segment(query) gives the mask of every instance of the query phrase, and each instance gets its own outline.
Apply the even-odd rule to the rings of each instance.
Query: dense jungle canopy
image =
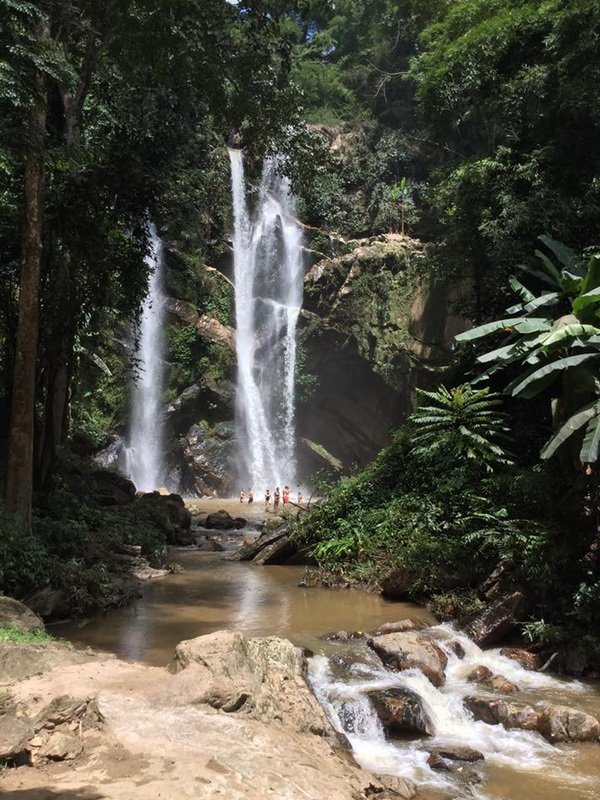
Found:
[[[154,555],[164,546],[161,511],[151,503],[118,513],[98,501],[100,479],[87,460],[126,425],[131,364],[123,355],[123,341],[147,291],[150,220],[170,243],[168,288],[172,296],[225,325],[232,323],[232,289],[223,278],[231,216],[226,142],[240,143],[256,172],[263,156],[276,153],[294,188],[310,258],[331,260],[331,286],[306,292],[317,311],[340,290],[353,252],[395,233],[404,250],[378,252],[364,265],[351,303],[327,317],[341,340],[351,340],[389,393],[403,396],[401,428],[371,465],[326,490],[330,501],[298,522],[296,536],[312,547],[329,578],[381,584],[392,566],[412,577],[408,596],[433,599],[436,610],[455,615],[481,607],[485,580],[524,592],[527,630],[536,641],[575,642],[597,660],[599,591],[597,474],[600,329],[600,10],[595,0],[190,0],[88,3],[75,0],[0,0],[0,471],[5,500],[0,509],[0,589],[23,598],[49,581],[76,591],[76,612],[123,602],[107,557],[112,541],[125,540]],[[393,327],[422,284],[445,294],[450,315],[469,326],[491,326],[444,343],[444,358],[410,386],[405,379],[417,357]],[[230,352],[199,339],[193,324],[176,324],[169,329],[170,376],[164,402],[174,402],[188,386],[220,380],[234,369]],[[299,353],[299,396],[318,404],[320,379]],[[563,430],[562,438],[540,459],[541,448]]]

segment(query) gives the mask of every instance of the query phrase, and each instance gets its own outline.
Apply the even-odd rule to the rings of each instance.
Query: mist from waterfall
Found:
[[[164,265],[161,242],[155,227],[150,225],[151,251],[146,260],[150,272],[148,292],[144,303],[137,333],[137,349],[134,355],[136,378],[133,385],[130,435],[126,455],[126,470],[138,490],[153,491],[161,486],[163,479],[163,426],[161,406],[164,378],[164,332],[163,328],[165,308],[163,283]]]
[[[234,468],[241,485],[254,487],[258,492],[296,482],[295,419],[296,327],[302,300],[302,232],[295,220],[295,206],[288,179],[278,173],[276,157],[265,161],[255,211],[249,209],[242,150],[230,149],[234,223],[233,231],[237,363],[236,414],[237,462]]]

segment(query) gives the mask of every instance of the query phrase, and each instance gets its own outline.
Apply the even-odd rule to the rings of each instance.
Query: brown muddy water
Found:
[[[52,626],[52,633],[69,639],[77,645],[112,652],[123,658],[159,666],[168,664],[177,642],[226,628],[252,636],[275,635],[289,639],[298,645],[320,650],[328,649],[321,636],[340,630],[372,630],[383,622],[415,615],[433,624],[434,618],[426,610],[414,605],[387,602],[378,596],[350,590],[341,592],[320,588],[305,588],[298,586],[304,575],[304,568],[293,566],[257,566],[242,562],[224,562],[222,553],[175,550],[172,558],[183,566],[184,571],[146,584],[143,597],[132,605],[88,622],[65,623]]]
[[[374,665],[371,673],[349,675],[345,683],[331,673],[328,658],[349,648],[328,642],[323,636],[337,630],[372,630],[382,623],[413,616],[435,625],[435,619],[425,610],[412,604],[387,602],[378,596],[350,590],[338,591],[298,586],[305,568],[288,566],[260,566],[223,560],[223,554],[181,548],[171,555],[185,571],[144,585],[144,596],[130,606],[91,621],[54,625],[51,631],[81,646],[114,653],[123,658],[155,665],[167,665],[177,642],[227,627],[251,636],[280,635],[318,654],[311,662],[311,682],[330,715],[335,715],[337,706],[355,703],[359,713],[364,706],[361,691],[381,679],[380,666]],[[600,744],[550,746],[536,733],[509,730],[465,719],[461,696],[473,692],[472,684],[466,684],[465,669],[484,662],[522,687],[516,698],[532,703],[544,701],[565,704],[600,716],[600,689],[598,684],[559,680],[509,666],[496,650],[483,652],[466,640],[467,658],[463,663],[449,664],[446,686],[438,691],[419,675],[400,674],[394,679],[421,695],[434,718],[437,735],[429,744],[461,743],[482,750],[487,760],[476,781],[459,772],[453,775],[435,773],[427,767],[421,741],[388,742],[366,709],[363,731],[350,738],[357,760],[371,770],[412,777],[421,785],[421,799],[467,800],[600,800]],[[257,524],[264,515],[264,507],[256,502],[251,510],[232,501],[225,506],[232,515],[245,516]],[[225,507],[223,501],[201,502],[202,511]],[[361,660],[361,644],[352,644]]]

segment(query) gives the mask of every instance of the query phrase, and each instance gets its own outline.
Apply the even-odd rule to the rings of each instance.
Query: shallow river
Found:
[[[465,717],[461,697],[474,689],[465,679],[467,670],[483,662],[520,685],[523,691],[517,697],[533,702],[544,700],[559,702],[600,714],[599,687],[526,672],[491,650],[483,654],[469,641],[465,661],[449,663],[447,685],[438,691],[418,673],[402,673],[391,679],[359,643],[350,646],[359,664],[342,677],[332,669],[331,655],[348,653],[348,647],[324,641],[323,634],[339,630],[372,630],[384,622],[412,616],[434,623],[428,612],[410,604],[387,602],[378,596],[357,592],[298,587],[305,568],[279,566],[261,567],[223,560],[223,554],[179,549],[174,556],[186,571],[146,585],[143,598],[129,607],[90,622],[56,625],[52,631],[80,645],[113,652],[124,658],[162,666],[169,662],[176,642],[227,627],[251,635],[278,635],[313,650],[317,655],[312,661],[310,680],[334,722],[341,728],[337,715],[341,708],[354,714],[352,743],[357,760],[375,771],[414,777],[424,788],[423,798],[472,798],[496,800],[597,800],[600,796],[600,744],[555,747],[545,742],[538,734],[476,723]],[[386,684],[408,687],[422,696],[438,731],[433,743],[463,743],[486,753],[486,765],[475,782],[434,772],[426,765],[420,741],[387,742],[361,691]]]

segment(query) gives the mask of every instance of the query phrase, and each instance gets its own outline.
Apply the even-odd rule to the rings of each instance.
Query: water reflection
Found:
[[[142,599],[132,605],[85,624],[69,623],[53,626],[54,632],[80,645],[113,652],[123,658],[159,665],[168,663],[177,642],[224,628],[234,629],[253,636],[281,636],[322,653],[329,647],[319,637],[329,632],[342,629],[371,630],[384,622],[415,615],[432,623],[434,618],[425,610],[412,604],[387,602],[379,596],[350,590],[341,592],[297,586],[304,573],[303,567],[281,566],[260,567],[248,564],[224,561],[222,554],[180,550],[176,557],[186,571],[146,585]]]

